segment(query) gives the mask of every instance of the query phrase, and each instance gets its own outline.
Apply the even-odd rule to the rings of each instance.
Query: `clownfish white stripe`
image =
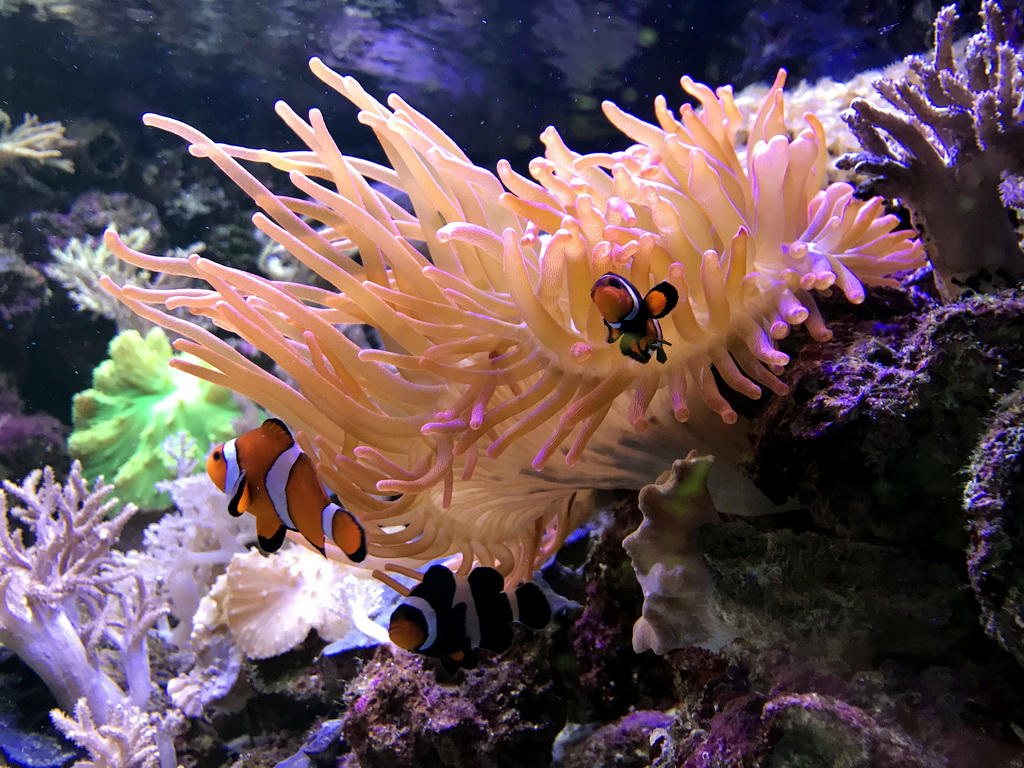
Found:
[[[427,637],[419,647],[419,651],[426,651],[434,644],[437,639],[437,618],[435,610],[427,600],[419,597],[413,597],[411,596],[404,599],[403,603],[421,612],[426,623],[427,629]]]
[[[273,463],[266,476],[265,486],[275,511],[281,522],[288,529],[297,530],[289,512],[288,505],[287,490],[289,477],[295,463],[302,454],[301,450],[294,441],[291,446],[280,454]]]
[[[625,281],[623,281],[625,288],[629,294],[632,302],[632,306],[628,314],[623,317],[621,321],[612,327],[618,327],[624,322],[628,322],[634,320],[638,315],[642,306],[643,298],[632,284]]]
[[[453,605],[465,604],[466,608],[465,623],[466,634],[470,641],[470,648],[479,647],[481,639],[481,628],[476,606],[476,601],[472,593],[472,589],[468,580],[458,580],[454,597]]]
[[[324,506],[321,514],[322,524],[322,530],[324,535],[327,540],[337,545],[337,543],[334,539],[333,530],[333,522],[336,514],[345,511],[336,504],[332,502]]]
[[[226,467],[225,466],[226,475],[224,491],[229,498],[234,497],[238,490],[239,485],[241,481],[241,473],[237,455],[236,439],[233,439],[224,443],[222,451]]]

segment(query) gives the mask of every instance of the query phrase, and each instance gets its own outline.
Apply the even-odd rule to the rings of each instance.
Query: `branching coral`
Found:
[[[73,711],[84,729],[88,723],[116,734],[125,715],[150,721],[144,713],[152,691],[146,635],[166,609],[143,578],[124,563],[123,556],[111,549],[136,508],[128,504],[111,517],[117,499],[107,499],[113,488],[98,481],[90,490],[81,473],[81,467],[76,461],[65,484],[58,483],[51,468],[32,472],[20,486],[5,480],[0,499],[0,642],[19,656],[47,684],[64,711]],[[170,731],[149,729],[155,750],[159,746],[162,765],[174,765]]]
[[[227,497],[216,488],[205,472],[193,473],[197,466],[194,440],[183,432],[165,439],[162,447],[177,463],[177,479],[157,483],[158,490],[169,493],[178,512],[166,514],[146,528],[143,537],[144,551],[130,553],[132,565],[155,582],[168,607],[169,621],[158,626],[160,637],[176,650],[175,656],[182,671],[166,683],[167,693],[175,707],[188,717],[200,717],[206,705],[227,695],[237,680],[243,661],[243,653],[226,633],[196,632],[197,615],[204,598],[235,555],[246,551],[246,545],[255,540],[254,519],[248,515],[236,518],[227,513]]]
[[[62,155],[62,151],[74,145],[74,141],[64,138],[65,128],[62,123],[55,121],[40,123],[36,115],[25,114],[22,123],[14,128],[12,118],[5,112],[0,109],[0,167],[13,166],[22,161],[33,161],[38,164],[50,166],[69,173],[74,171],[73,162]]]
[[[607,118],[637,144],[621,152],[580,155],[567,148],[553,127],[542,134],[547,154],[531,163],[532,182],[500,162],[497,176],[473,164],[451,139],[396,95],[384,105],[313,58],[313,73],[362,109],[359,120],[375,130],[392,168],[342,155],[318,109],[306,121],[280,101],[276,111],[309,149],[279,153],[217,144],[193,128],[164,117],[146,115],[145,122],[186,138],[194,155],[211,159],[257,202],[254,223],[335,289],[268,280],[200,258],[157,259],[132,250],[108,232],[107,246],[136,267],[204,279],[212,290],[157,291],[103,284],[136,312],[186,337],[174,343],[212,367],[179,360],[173,366],[252,397],[292,426],[329,487],[366,523],[371,556],[420,562],[451,553],[500,568],[511,582],[526,577],[590,509],[590,497],[575,491],[600,487],[638,487],[682,449],[694,447],[735,462],[744,437],[721,426],[738,420],[714,379],[749,397],[786,389],[776,376],[788,359],[775,345],[793,326],[805,323],[815,339],[830,337],[810,292],[838,287],[854,303],[864,299],[863,283],[891,283],[885,276],[920,264],[920,247],[875,200],[861,202],[847,184],[825,185],[824,133],[815,117],[791,140],[783,122],[781,74],[752,122],[745,161],[734,150],[740,116],[729,87],[713,91],[684,77],[683,88],[702,103],[672,115],[664,98],[656,100],[657,126],[605,104]],[[628,278],[642,292],[667,279],[680,293],[679,306],[661,322],[670,351],[667,364],[639,364],[611,344],[589,291],[597,277],[612,270]],[[296,384],[290,385],[261,370],[216,336],[155,307],[187,309],[242,337],[272,357]],[[274,195],[238,162],[264,163],[287,172],[299,196]],[[361,351],[334,327],[347,321],[376,325],[387,349]],[[407,192],[416,213],[408,213],[370,185],[375,180]]]
[[[135,269],[121,262],[101,241],[91,237],[78,238],[74,237],[63,246],[50,248],[53,261],[45,267],[46,276],[62,284],[79,310],[87,310],[113,320],[120,330],[148,331],[151,326],[99,288],[98,280],[100,275],[114,276],[122,284],[130,284],[153,288],[165,289],[186,287],[188,281],[161,275],[153,282],[148,271]],[[126,232],[123,240],[133,248],[142,249],[147,248],[153,235],[147,230],[138,226]],[[186,249],[174,249],[169,254],[180,257],[188,254],[201,252],[205,246],[201,243],[194,243]]]
[[[969,278],[980,272],[1001,273],[1017,281],[1024,276],[1024,261],[1014,229],[1000,196],[1000,186],[1006,174],[1024,176],[1024,56],[1010,44],[1010,31],[998,2],[987,0],[981,6],[983,30],[969,40],[963,64],[957,67],[953,53],[953,28],[958,16],[953,4],[942,8],[935,21],[935,48],[933,58],[909,57],[909,74],[893,80],[881,79],[875,85],[893,109],[886,110],[858,98],[845,118],[866,151],[841,158],[838,166],[874,176],[871,189],[900,200],[909,207],[925,241],[926,251],[935,268],[937,286],[946,297],[956,296]]]
[[[58,728],[73,741],[88,750],[91,758],[75,762],[75,768],[155,768],[159,766],[159,751],[155,742],[157,731],[152,719],[136,706],[118,706],[110,714],[110,723],[97,722],[92,713],[86,700],[81,698],[75,707],[73,718],[58,710],[53,710],[52,717]]]

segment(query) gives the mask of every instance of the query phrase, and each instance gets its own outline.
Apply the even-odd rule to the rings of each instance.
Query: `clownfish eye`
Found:
[[[222,452],[219,448],[213,451],[212,457],[214,461],[218,461],[222,460],[223,456]]]
[[[622,289],[623,285],[619,279],[613,277],[609,279],[608,285],[615,289]]]

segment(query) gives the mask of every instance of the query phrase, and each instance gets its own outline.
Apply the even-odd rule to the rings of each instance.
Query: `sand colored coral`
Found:
[[[649,649],[659,654],[696,644],[718,652],[736,637],[723,620],[715,603],[710,575],[697,545],[697,532],[701,525],[719,522],[720,518],[707,489],[707,477],[715,459],[692,452],[684,459],[677,460],[658,482],[644,487],[639,493],[639,505],[644,518],[637,530],[622,541],[631,559],[644,595],[643,613],[633,627],[633,647],[637,654]]]
[[[57,121],[41,123],[36,115],[25,114],[21,123],[15,127],[11,117],[0,109],[0,168],[26,162],[53,167],[68,173],[74,172],[74,165],[71,160],[63,156],[62,152],[74,146],[74,142],[65,137],[65,126]]]

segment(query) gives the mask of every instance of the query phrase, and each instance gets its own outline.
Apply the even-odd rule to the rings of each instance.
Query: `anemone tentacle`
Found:
[[[815,117],[793,138],[784,129],[781,72],[754,119],[745,148],[736,146],[742,116],[728,87],[713,90],[684,77],[681,86],[701,103],[672,113],[661,96],[655,103],[656,125],[606,103],[605,116],[635,143],[621,151],[584,155],[571,150],[553,127],[542,132],[545,155],[530,162],[530,180],[501,161],[496,174],[475,165],[438,127],[395,95],[382,103],[314,58],[312,72],[361,109],[359,120],[376,134],[391,168],[343,155],[317,109],[304,119],[282,102],[275,110],[308,148],[281,152],[219,144],[179,121],[148,114],[144,122],[185,138],[193,155],[210,159],[259,206],[254,223],[332,287],[332,291],[271,280],[200,259],[159,259],[132,251],[111,231],[106,244],[129,264],[204,279],[210,290],[154,291],[103,284],[138,313],[184,336],[175,343],[212,366],[174,365],[249,396],[293,426],[328,486],[366,523],[371,560],[421,563],[448,554],[498,567],[509,579],[525,577],[589,511],[593,488],[641,487],[672,460],[694,448],[719,454],[716,472],[738,459],[743,440],[721,385],[754,399],[764,391],[786,392],[778,376],[788,359],[775,345],[795,325],[806,324],[815,339],[829,336],[810,292],[839,288],[853,303],[864,300],[864,285],[891,282],[889,275],[921,264],[921,245],[874,201],[858,201],[845,183],[825,187],[825,133]],[[668,361],[639,363],[611,343],[589,290],[606,271],[623,275],[642,293],[666,280],[679,292],[679,304],[662,321]],[[261,370],[208,330],[163,312],[186,308],[265,351],[288,374],[289,384]],[[250,161],[286,171],[299,196],[274,195],[243,166]],[[372,323],[379,331],[386,349],[361,351],[336,328],[339,323]],[[413,213],[394,204],[380,184],[406,192]]]

